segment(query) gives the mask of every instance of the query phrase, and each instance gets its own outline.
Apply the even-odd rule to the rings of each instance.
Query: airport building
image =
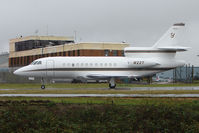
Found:
[[[124,56],[124,51],[123,53],[124,48],[129,46],[129,44],[125,43],[105,43],[83,42],[77,43],[75,42],[73,37],[69,37],[49,36],[29,36],[27,37],[23,37],[12,39],[10,40],[9,53],[9,67],[11,68],[24,66],[29,64],[33,61],[39,58],[45,57],[58,56]]]

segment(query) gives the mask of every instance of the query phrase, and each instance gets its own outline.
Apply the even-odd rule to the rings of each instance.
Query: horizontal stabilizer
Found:
[[[187,50],[189,47],[175,46],[166,46],[168,47],[164,46],[166,47],[158,47],[159,50],[163,50],[172,51],[179,51],[177,52],[183,51],[187,51]]]

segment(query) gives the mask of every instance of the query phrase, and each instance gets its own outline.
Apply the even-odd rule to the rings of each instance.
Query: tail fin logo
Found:
[[[175,33],[171,33],[171,38],[174,38],[175,37]]]

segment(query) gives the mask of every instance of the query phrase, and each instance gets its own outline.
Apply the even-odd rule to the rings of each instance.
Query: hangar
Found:
[[[39,58],[45,57],[56,56],[122,56],[124,55],[123,50],[124,48],[129,46],[129,44],[125,43],[117,43],[97,42],[78,42],[80,43],[75,42],[74,38],[72,37],[51,36],[26,36],[28,37],[23,37],[12,39],[10,40],[9,47],[9,67],[12,68],[24,66],[29,64],[33,61]]]

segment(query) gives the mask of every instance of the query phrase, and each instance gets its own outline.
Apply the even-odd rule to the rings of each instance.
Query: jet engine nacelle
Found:
[[[151,58],[151,60],[149,59],[145,59],[139,58],[141,59],[129,59],[128,62],[128,66],[131,68],[138,68],[153,67],[159,65],[160,65],[160,64],[154,61],[153,62]]]

